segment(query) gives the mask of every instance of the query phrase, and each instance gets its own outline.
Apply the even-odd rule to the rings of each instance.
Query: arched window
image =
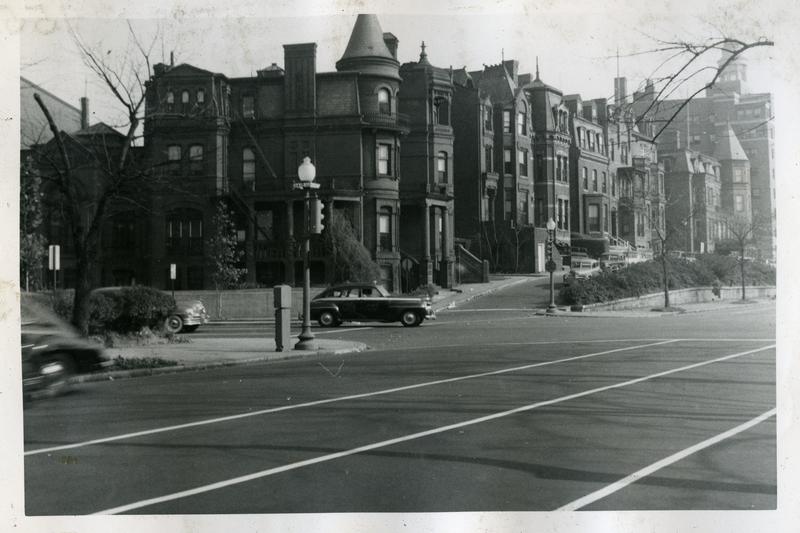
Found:
[[[244,148],[242,151],[242,177],[245,188],[249,190],[255,190],[255,155],[253,149],[249,148]]]
[[[184,90],[181,94],[181,105],[184,113],[188,110],[189,104],[189,92],[188,90]]]
[[[380,88],[377,93],[378,107],[379,112],[383,114],[391,114],[391,96],[389,90],[385,88]]]
[[[448,179],[448,155],[445,151],[440,151],[437,155],[437,177],[440,182],[446,183]]]
[[[167,147],[168,165],[168,171],[170,175],[178,175],[181,169],[181,165],[182,153],[180,145],[170,145]]]

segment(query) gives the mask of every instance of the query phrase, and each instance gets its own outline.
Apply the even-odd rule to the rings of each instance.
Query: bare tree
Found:
[[[751,218],[740,216],[729,216],[724,222],[726,230],[736,244],[738,248],[739,255],[738,259],[741,285],[741,298],[744,302],[746,298],[745,263],[747,246],[753,243],[756,235],[761,228],[760,220],[756,217]]]
[[[654,95],[641,92],[635,95],[632,106],[635,111],[634,122],[639,126],[649,122],[660,124],[653,134],[653,140],[657,139],[686,107],[694,99],[713,87],[719,80],[726,68],[739,58],[754,49],[774,46],[774,41],[764,36],[752,39],[741,39],[721,34],[698,42],[653,39],[656,43],[656,48],[628,55],[662,55],[666,58],[659,64],[648,81],[654,87]],[[665,70],[669,71],[665,74],[660,73]]]
[[[86,332],[88,325],[88,297],[93,287],[93,272],[100,255],[100,242],[103,225],[115,205],[122,203],[142,207],[144,190],[160,175],[147,165],[144,154],[135,148],[145,113],[145,83],[151,71],[151,57],[159,36],[155,35],[149,43],[142,42],[128,22],[128,47],[118,54],[90,46],[73,30],[72,36],[85,64],[101,81],[121,108],[125,117],[124,123],[114,129],[101,124],[73,135],[60,130],[47,106],[39,94],[33,95],[45,118],[53,138],[48,144],[34,148],[32,153],[41,176],[48,184],[61,206],[70,235],[70,244],[75,256],[75,282],[72,321],[81,331]]]

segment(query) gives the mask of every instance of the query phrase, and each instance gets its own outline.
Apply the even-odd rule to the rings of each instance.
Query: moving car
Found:
[[[394,297],[381,285],[373,283],[351,283],[329,287],[310,301],[310,318],[317,321],[323,327],[337,326],[344,321],[371,321],[392,322],[399,321],[404,326],[418,326],[426,319],[434,319],[435,315],[429,298],[407,297]]]
[[[21,349],[23,384],[23,391],[26,396],[36,396],[43,395],[52,396],[65,392],[70,387],[70,378],[77,374],[88,373],[114,364],[104,354],[102,346],[80,336],[74,328],[51,311],[42,306],[23,298],[21,302]]]

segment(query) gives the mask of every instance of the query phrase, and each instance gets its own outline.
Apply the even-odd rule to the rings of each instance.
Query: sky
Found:
[[[640,10],[642,4],[626,0],[599,2],[535,1],[479,3],[458,6],[449,1],[434,9],[414,1],[402,12],[387,3],[347,2],[345,7],[329,8],[337,3],[298,2],[269,12],[265,9],[226,13],[224,17],[210,15],[214,12],[174,5],[172,10],[124,11],[116,18],[103,9],[76,12],[102,17],[54,17],[45,11],[44,16],[20,20],[20,74],[76,106],[81,96],[88,96],[95,119],[118,125],[120,109],[100,80],[86,68],[69,32],[70,27],[89,45],[103,51],[112,62],[124,57],[130,46],[128,21],[142,42],[153,43],[153,59],[166,62],[173,51],[176,63],[187,63],[232,77],[255,75],[256,70],[274,63],[283,66],[283,44],[317,42],[317,72],[332,71],[344,51],[358,12],[377,12],[383,30],[394,33],[400,41],[399,61],[417,61],[423,40],[430,61],[436,66],[480,70],[484,64],[498,64],[502,58],[519,60],[521,73],[534,73],[537,57],[542,79],[567,94],[579,93],[585,98],[612,97],[615,73],[628,78],[629,89],[636,89],[646,78],[675,69],[674,61],[657,70],[665,55],[649,52],[660,47],[658,40],[695,42],[724,33],[750,40],[771,35],[776,29],[770,17],[752,10],[720,9],[718,5],[703,7],[704,2],[668,1],[665,11]],[[772,92],[776,74],[773,48],[762,48],[748,53],[754,92]],[[691,5],[693,9],[667,9],[671,6]],[[685,96],[683,89],[676,96]]]
[[[358,13],[377,13],[382,29],[398,36],[400,62],[417,60],[420,41],[425,41],[430,62],[438,66],[476,70],[505,58],[520,60],[520,71],[534,73],[537,56],[542,80],[568,93],[579,93],[585,98],[612,97],[619,49],[619,72],[633,89],[654,73],[662,58],[646,51],[659,47],[654,39],[697,41],[722,33],[752,41],[765,35],[777,44],[748,53],[752,91],[775,94],[779,264],[796,265],[794,231],[800,193],[800,180],[794,179],[800,159],[799,103],[797,75],[800,70],[797,0],[375,0],[228,0],[213,3],[208,0],[2,0],[0,8],[0,95],[18,95],[20,74],[77,107],[81,96],[89,96],[94,121],[119,122],[119,109],[104,86],[85,68],[67,30],[70,23],[87,43],[103,49],[111,62],[125,53],[128,19],[144,42],[161,26],[164,38],[154,46],[155,58],[168,60],[170,51],[175,51],[176,60],[230,76],[248,76],[273,62],[283,65],[283,44],[317,42],[317,71],[331,71],[344,50]],[[468,516],[404,516],[394,531],[467,531],[458,527],[458,519],[488,531],[646,531],[655,533],[683,531],[734,532],[754,523],[752,513],[651,515],[645,513],[552,515],[533,517],[524,513],[509,513],[493,520]],[[18,237],[19,99],[0,99],[0,228],[5,261],[0,262],[0,353],[15,353],[19,331],[13,320],[18,286]],[[779,401],[778,429],[786,450],[800,450],[800,370],[797,360],[800,282],[794,268],[779,268],[778,379]],[[319,525],[315,517],[275,516],[264,530],[264,519],[244,518],[233,530],[226,518],[192,517],[114,523],[114,531],[310,531]],[[779,498],[780,513],[759,513],[762,531],[790,531],[780,526],[784,518],[800,523],[800,459],[796,453],[779,456],[780,479]],[[20,531],[110,531],[105,522],[57,518],[20,521]],[[0,501],[15,504],[14,516],[20,516],[23,461],[0,462]],[[3,394],[0,424],[6,435],[21,435],[21,405],[10,394]],[[326,516],[327,528],[345,531],[382,531],[379,517],[353,528],[353,516]],[[22,439],[0,439],[0,456],[22,457]],[[0,391],[14,382],[13,366],[1,365]]]

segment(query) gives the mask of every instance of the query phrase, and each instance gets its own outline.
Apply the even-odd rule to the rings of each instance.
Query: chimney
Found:
[[[173,67],[174,65],[174,51],[170,51],[170,67]]]
[[[87,97],[80,97],[81,117],[81,130],[87,129],[89,126],[89,101]]]
[[[391,54],[394,59],[397,59],[397,52],[399,41],[396,36],[389,32],[383,32],[383,40]]]
[[[284,66],[285,70],[284,81],[285,98],[284,103],[286,113],[305,116],[313,116],[316,111],[316,43],[302,43],[298,44],[284,45]]]

